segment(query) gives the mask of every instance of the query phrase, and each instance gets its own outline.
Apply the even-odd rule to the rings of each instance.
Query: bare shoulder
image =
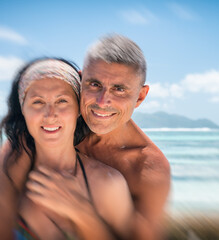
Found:
[[[17,158],[15,150],[12,150],[11,145],[9,141],[6,141],[0,149],[0,166],[1,174],[4,178],[9,180],[8,175],[9,177],[10,175],[10,181],[9,181],[10,185],[13,181],[13,186],[17,186],[17,189],[22,189],[24,183],[26,179],[26,177],[29,171],[31,163],[30,162],[29,156],[23,151],[21,155]],[[14,164],[11,164],[10,167],[7,167],[7,174],[4,168],[4,161],[8,161],[8,158],[13,159],[11,160],[16,159],[16,161],[14,161]]]
[[[141,173],[142,180],[153,181],[155,184],[155,182],[159,182],[164,180],[169,181],[170,179],[170,165],[167,159],[160,149],[151,141],[148,141],[147,146],[146,146],[141,149],[141,153],[139,156],[140,160],[142,164]]]
[[[2,167],[3,163],[3,162],[5,158],[11,150],[11,146],[9,142],[10,141],[6,141],[0,148],[0,167]]]
[[[117,170],[99,161],[82,154],[81,156],[85,165],[86,170],[88,174],[88,176],[91,180],[95,180],[96,183],[97,181],[97,179],[102,181],[99,181],[98,184],[105,184],[107,181],[108,185],[111,181],[112,185],[114,182],[118,185],[119,183],[125,185],[126,185],[126,183],[125,179],[121,173]]]
[[[141,155],[144,162],[144,168],[147,169],[154,170],[159,172],[168,173],[170,172],[170,167],[169,163],[167,159],[160,149],[151,141],[149,141],[146,147],[142,148]]]
[[[170,172],[170,166],[168,161],[164,154],[162,152],[148,136],[132,121],[131,122],[131,126],[134,131],[133,136],[135,133],[136,137],[136,143],[133,148],[137,157],[135,162],[138,166],[139,171],[141,172],[141,176],[147,178],[151,178],[149,179],[154,180],[154,178],[164,177],[169,178]]]

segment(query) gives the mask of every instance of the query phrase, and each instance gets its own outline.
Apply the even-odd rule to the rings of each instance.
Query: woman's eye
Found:
[[[42,104],[44,103],[40,100],[36,100],[32,103],[35,104]]]
[[[56,102],[61,103],[67,103],[67,100],[63,99],[60,99]]]

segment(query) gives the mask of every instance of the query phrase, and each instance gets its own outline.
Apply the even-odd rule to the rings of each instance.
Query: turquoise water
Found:
[[[162,130],[160,129],[152,130],[143,129],[144,131],[155,143],[163,152],[169,161],[171,166],[172,186],[168,206],[169,211],[174,211],[186,209],[187,210],[208,211],[219,212],[219,130],[202,129],[196,130],[188,129],[172,130],[168,129]]]

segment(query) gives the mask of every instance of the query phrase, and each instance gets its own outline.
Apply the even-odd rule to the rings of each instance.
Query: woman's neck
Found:
[[[71,171],[75,168],[76,156],[76,152],[75,148],[71,145],[69,147],[65,146],[61,147],[61,146],[52,148],[36,145],[36,149],[35,166],[43,165],[59,171],[64,170]]]

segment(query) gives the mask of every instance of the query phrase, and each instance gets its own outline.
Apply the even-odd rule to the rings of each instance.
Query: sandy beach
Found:
[[[219,238],[219,216],[218,212],[210,213],[202,212],[196,213],[198,212],[184,212],[184,213],[172,215],[167,215],[165,219],[165,226],[166,238],[164,239],[171,240],[218,240]]]

